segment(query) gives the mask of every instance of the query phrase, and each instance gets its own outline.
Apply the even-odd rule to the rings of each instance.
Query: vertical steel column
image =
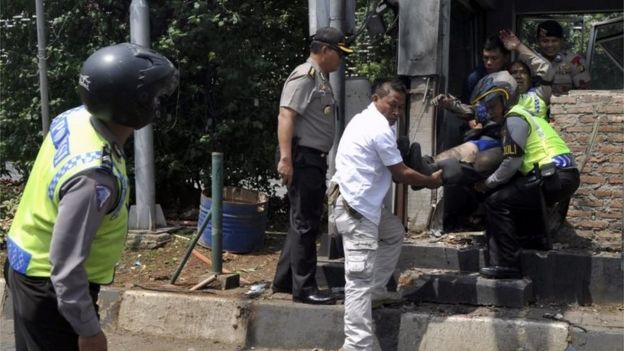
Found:
[[[143,128],[134,132],[135,168],[136,207],[131,222],[131,229],[146,229],[150,231],[156,231],[157,219],[155,197],[153,139],[153,126],[150,124]],[[130,7],[130,37],[132,43],[148,48],[150,47],[149,19],[149,5],[147,0],[132,0]]]
[[[330,82],[335,100],[336,100],[337,114],[337,119],[334,142],[332,149],[329,155],[329,172],[328,176],[331,178],[335,172],[335,157],[339,141],[345,126],[344,101],[345,93],[344,89],[345,85],[345,64],[343,61],[338,70],[330,74]],[[330,26],[345,32],[345,1],[330,1]]]
[[[222,272],[222,222],[223,214],[222,210],[223,196],[223,180],[222,176],[223,170],[223,153],[217,152],[212,152],[212,206],[211,210],[212,218],[212,268],[214,273],[221,274]]]
[[[43,0],[36,0],[36,16],[38,52],[37,56],[38,58],[39,76],[40,88],[42,123],[42,129],[44,137],[45,137],[49,129],[49,104],[48,89],[47,66],[46,46],[45,27],[45,18]]]

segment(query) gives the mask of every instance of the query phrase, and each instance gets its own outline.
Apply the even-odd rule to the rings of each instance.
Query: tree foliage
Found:
[[[155,158],[157,192],[162,202],[188,201],[182,188],[210,184],[211,152],[224,152],[224,184],[240,185],[242,181],[260,190],[271,192],[268,180],[272,179],[277,107],[281,86],[285,77],[307,54],[307,7],[289,0],[271,0],[260,2],[229,0],[191,1],[161,1],[150,1],[151,35],[152,47],[171,59],[180,71],[180,86],[176,94],[166,101],[161,119],[154,122]],[[34,1],[1,0],[3,26],[0,38],[0,97],[2,101],[0,108],[0,168],[6,173],[6,161],[12,162],[22,174],[26,174],[34,159],[42,138],[39,100],[35,14]],[[81,62],[99,47],[129,40],[129,1],[95,0],[72,0],[46,3],[48,73],[51,117],[81,103],[75,89]]]
[[[180,85],[175,94],[164,102],[160,120],[153,122],[157,199],[165,210],[193,208],[197,205],[199,187],[210,188],[211,152],[224,152],[224,185],[245,186],[274,195],[270,182],[274,177],[274,156],[278,104],[283,82],[294,67],[304,61],[308,53],[308,2],[284,0],[249,1],[245,0],[155,0],[149,1],[151,46],[171,59],[180,72]],[[40,108],[35,2],[31,0],[0,0],[0,173],[6,173],[8,161],[23,175],[27,175],[43,138]],[[45,2],[48,75],[51,118],[80,103],[76,88],[78,75],[82,62],[98,48],[116,43],[130,41],[129,12],[131,0],[68,0]],[[358,53],[347,60],[349,75],[364,75],[371,79],[395,73],[396,40],[388,36],[370,37],[364,32],[353,45]],[[357,24],[361,28],[370,0],[358,0]],[[130,171],[133,167],[132,142],[126,149]]]

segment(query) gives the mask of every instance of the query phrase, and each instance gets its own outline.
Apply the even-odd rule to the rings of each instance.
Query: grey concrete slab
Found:
[[[524,320],[507,320],[489,317],[480,317],[456,315],[446,317],[420,313],[406,313],[402,315],[398,351],[416,351],[463,350],[461,351],[506,350],[565,350],[568,345],[567,339],[568,333],[567,324],[558,322],[540,322]]]
[[[244,345],[246,340],[248,321],[251,310],[251,302],[246,300],[222,298],[200,294],[195,295],[146,291],[127,291],[123,294],[119,312],[118,328],[135,333],[181,338],[197,338],[206,339],[225,344]]]
[[[568,351],[624,351],[624,330],[615,328],[589,328],[585,331],[574,327],[570,327],[569,335],[570,343]]]
[[[322,348],[337,349],[341,347],[344,339],[343,328],[343,320],[344,310],[342,305],[326,306],[319,306],[296,303],[288,301],[268,301],[259,301],[253,306],[249,321],[248,332],[248,345],[256,347],[281,348],[286,349],[297,349]]]
[[[498,280],[481,278],[477,273],[469,274],[422,274],[415,283],[419,288],[404,296],[410,300],[443,303],[510,307],[519,308],[529,305],[534,299],[532,283],[530,279],[504,279]]]
[[[103,287],[100,291],[97,303],[99,308],[100,322],[103,328],[113,326],[116,322],[118,318],[120,303],[121,305],[121,297],[123,292],[122,290],[110,287]]]
[[[621,260],[618,255],[602,256],[593,255],[586,253],[524,251],[522,257],[522,269],[524,274],[532,279],[534,286],[536,299],[541,302],[576,303],[583,305],[588,305],[594,303],[624,303],[624,272],[622,271]]]
[[[416,267],[421,268],[429,268],[455,270],[467,272],[476,272],[484,265],[483,249],[472,247],[458,249],[458,248],[432,244],[404,244],[402,250],[398,265],[398,270],[403,270]]]
[[[622,268],[621,259],[618,254],[606,254],[596,255],[589,252],[572,252],[524,250],[521,257],[523,274],[533,281],[536,301],[544,303],[556,302],[561,303],[577,303],[583,305],[594,303],[624,303],[624,272]],[[460,248],[428,243],[407,243],[403,247],[398,266],[399,270],[403,271],[414,268],[453,270],[465,272],[477,272],[484,264],[484,250],[476,247],[470,247]]]

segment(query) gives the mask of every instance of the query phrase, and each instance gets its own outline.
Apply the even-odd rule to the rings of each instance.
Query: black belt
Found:
[[[299,146],[296,147],[298,152],[307,153],[317,155],[321,157],[325,157],[327,156],[327,152],[320,151],[320,150],[304,146],[297,145]]]
[[[364,217],[363,216],[363,215],[356,210],[352,208],[344,198],[342,198],[343,202],[343,205],[350,216],[358,220]]]

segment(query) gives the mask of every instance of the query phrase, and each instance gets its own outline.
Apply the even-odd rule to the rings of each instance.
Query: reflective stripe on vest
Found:
[[[529,111],[525,110],[522,106],[516,105],[508,112],[506,116],[517,116],[522,118],[529,124],[529,132],[524,152],[523,160],[520,171],[524,175],[528,174],[533,168],[534,163],[538,163],[541,166],[548,163],[553,162],[553,158],[556,156],[570,153],[570,150],[561,138],[545,119],[539,118],[531,115]]]
[[[40,150],[25,188],[8,236],[9,260],[13,269],[23,274],[35,277],[49,277],[51,270],[49,259],[49,252],[52,234],[58,211],[60,191],[64,183],[78,173],[91,169],[101,169],[115,176],[117,180],[119,199],[113,211],[105,216],[93,240],[89,255],[84,264],[90,283],[108,284],[113,280],[114,269],[123,249],[127,232],[128,214],[127,206],[129,197],[128,184],[124,159],[111,154],[106,150],[113,150],[110,144],[91,126],[90,115],[82,106],[68,111],[55,118]]]
[[[533,116],[545,119],[547,119],[548,107],[545,101],[539,97],[534,88],[532,88],[526,93],[520,95],[517,105],[519,105]]]

